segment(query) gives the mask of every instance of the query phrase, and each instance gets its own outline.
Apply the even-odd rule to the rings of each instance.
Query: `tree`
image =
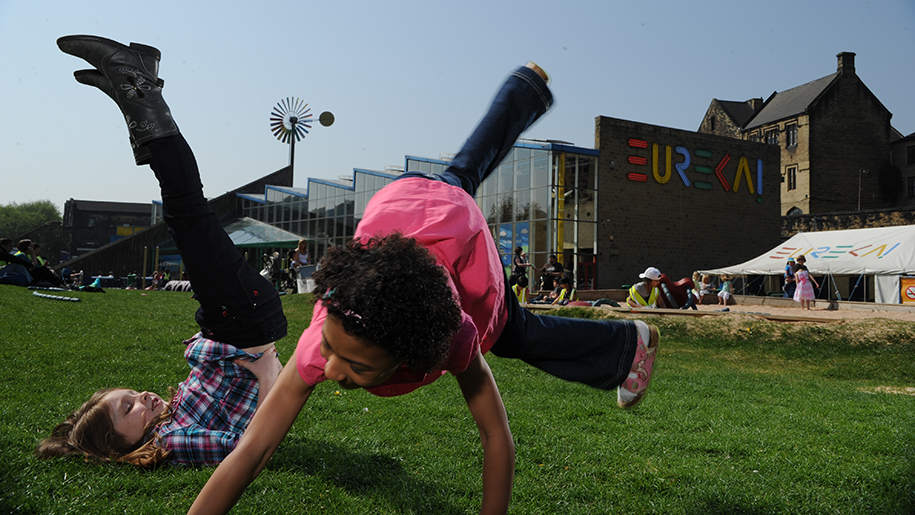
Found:
[[[59,222],[63,219],[56,205],[49,200],[39,200],[20,203],[15,202],[5,205],[0,204],[0,237],[8,237],[15,240],[22,235],[49,222]]]

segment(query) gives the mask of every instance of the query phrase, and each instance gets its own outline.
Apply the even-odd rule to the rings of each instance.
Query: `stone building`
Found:
[[[835,73],[785,91],[774,93],[747,118],[747,107],[753,107],[755,100],[743,103],[713,100],[698,132],[735,137],[779,146],[781,160],[781,215],[798,215],[893,207],[901,188],[899,173],[890,164],[890,145],[894,131],[890,124],[892,115],[855,73],[855,53],[843,52],[837,55],[838,68]]]
[[[637,275],[650,265],[676,279],[688,276],[695,270],[746,261],[780,242],[779,149],[756,142],[663,127],[599,116],[596,120],[596,145],[598,149],[597,274],[599,288],[616,288],[639,280]]]
[[[915,208],[915,132],[905,137],[897,139],[892,143],[892,164],[900,169],[900,173],[904,183],[904,191],[897,204],[901,207]]]

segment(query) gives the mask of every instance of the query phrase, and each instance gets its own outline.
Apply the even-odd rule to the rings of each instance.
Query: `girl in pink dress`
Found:
[[[795,273],[795,277],[797,286],[794,295],[794,300],[800,303],[802,308],[810,310],[811,302],[815,299],[814,284],[818,289],[820,286],[810,274],[805,264],[805,257],[802,255],[797,258],[797,263]]]

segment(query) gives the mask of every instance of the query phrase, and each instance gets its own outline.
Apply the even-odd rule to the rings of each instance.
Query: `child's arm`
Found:
[[[298,372],[294,356],[288,362],[262,406],[258,408],[252,421],[235,450],[219,465],[197,497],[188,514],[227,513],[241,496],[246,487],[259,475],[289,430],[311,393],[314,387],[304,382]]]
[[[491,371],[482,354],[478,353],[465,371],[456,375],[461,390],[479,430],[484,453],[483,472],[483,498],[481,514],[503,514],[507,512],[511,494],[515,461],[515,451],[506,413],[495,381]]]

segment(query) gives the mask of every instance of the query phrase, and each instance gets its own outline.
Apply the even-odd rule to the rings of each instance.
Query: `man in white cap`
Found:
[[[645,280],[632,286],[629,290],[629,295],[626,300],[628,305],[634,307],[641,307],[658,308],[658,298],[660,294],[659,288],[661,280],[661,273],[656,267],[648,267],[639,277]]]

